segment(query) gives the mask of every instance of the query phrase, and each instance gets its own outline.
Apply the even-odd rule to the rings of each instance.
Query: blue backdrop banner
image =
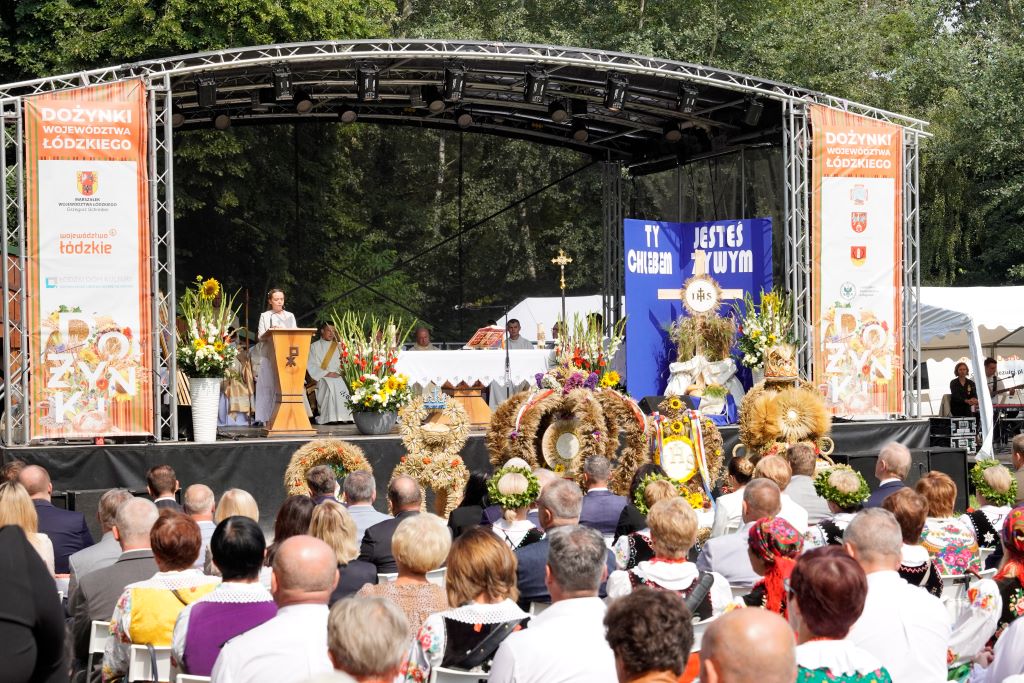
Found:
[[[662,394],[668,381],[668,365],[676,360],[676,353],[667,331],[668,326],[684,312],[679,291],[685,281],[695,274],[695,265],[715,279],[726,296],[720,308],[723,313],[742,300],[743,293],[751,292],[757,302],[761,289],[768,290],[772,285],[772,225],[770,217],[687,223],[680,223],[627,219],[624,224],[626,328],[626,383],[630,394],[638,399],[648,395]]]

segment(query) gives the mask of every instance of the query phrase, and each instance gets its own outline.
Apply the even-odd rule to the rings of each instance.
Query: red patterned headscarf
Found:
[[[1024,584],[1024,503],[1011,510],[1005,519],[1001,531],[1001,538],[1004,548],[1004,559],[1003,564],[995,578],[1000,579],[1007,577],[1016,577]]]
[[[763,579],[766,595],[765,609],[787,616],[784,581],[790,576],[795,564],[795,559],[802,550],[802,537],[794,527],[781,517],[766,517],[758,520],[752,525],[748,533],[748,546],[752,554],[765,562],[767,569]]]

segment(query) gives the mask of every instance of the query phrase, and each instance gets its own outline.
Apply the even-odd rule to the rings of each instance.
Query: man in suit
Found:
[[[306,480],[309,494],[316,505],[328,500],[338,502],[336,496],[338,489],[336,477],[332,469],[326,465],[319,465],[309,469],[306,474]]]
[[[808,512],[808,525],[812,526],[825,519],[833,517],[826,500],[818,495],[814,487],[813,478],[815,474],[816,456],[813,449],[805,443],[797,443],[789,446],[786,453],[792,472],[790,482],[786,487],[784,493]]]
[[[179,512],[183,510],[174,497],[181,486],[176,478],[176,473],[170,465],[162,464],[150,468],[146,477],[148,491],[153,501],[159,509],[169,509]]]
[[[69,565],[69,557],[74,553],[94,544],[83,513],[60,509],[54,506],[51,501],[53,486],[47,471],[38,465],[28,465],[19,473],[19,481],[25,488],[32,499],[38,518],[38,531],[48,536],[53,544],[56,574],[68,574],[70,570]]]
[[[781,491],[774,481],[764,477],[751,480],[743,489],[742,515],[743,525],[733,533],[710,539],[704,546],[697,560],[697,568],[702,571],[714,571],[726,578],[731,586],[751,586],[761,579],[753,570],[748,553],[748,542],[749,528],[760,518],[777,516],[781,509]]]
[[[76,590],[79,578],[93,571],[112,565],[121,555],[121,548],[113,533],[117,511],[121,505],[133,498],[131,492],[121,487],[105,492],[100,498],[97,509],[97,517],[102,530],[101,540],[96,543],[73,554],[69,558],[70,578],[68,592],[69,601]]]
[[[357,527],[357,533],[356,538],[361,540],[365,532],[369,527],[386,520],[391,519],[390,515],[378,511],[373,507],[376,497],[376,485],[373,473],[361,470],[357,470],[348,474],[345,478],[343,486],[344,500],[347,505],[348,511]]]
[[[608,459],[602,456],[591,456],[585,460],[583,469],[587,490],[583,500],[579,524],[596,529],[606,536],[614,535],[621,514],[627,503],[626,497],[611,493],[607,487],[610,477],[611,465]]]
[[[128,584],[151,578],[158,571],[150,545],[150,532],[158,517],[159,511],[151,501],[134,497],[118,507],[112,531],[122,551],[117,561],[108,567],[102,568],[80,577],[78,589],[71,597],[68,608],[72,618],[72,632],[75,659],[83,662],[87,659],[91,622],[95,620],[109,620],[113,613],[115,604]]]
[[[546,485],[542,491],[537,506],[539,521],[546,534],[540,541],[524,546],[516,550],[517,564],[517,583],[520,595],[520,605],[527,609],[531,602],[550,603],[551,599],[545,577],[549,545],[548,532],[559,527],[573,526],[578,525],[582,502],[584,498],[578,485],[569,480],[559,479]],[[609,574],[616,569],[614,554],[609,550],[606,562]],[[599,589],[600,598],[605,596],[605,581],[602,579]]]
[[[891,442],[882,447],[876,462],[875,476],[879,481],[879,486],[871,495],[865,504],[864,508],[880,507],[883,501],[890,495],[905,486],[904,482],[909,473],[912,460],[909,450],[903,445],[897,442]]]
[[[1024,434],[1017,434],[1012,441],[1012,464],[1017,482],[1017,491],[1016,506],[1024,502]]]
[[[419,514],[421,505],[421,495],[418,482],[411,477],[403,475],[395,478],[389,485],[388,492],[389,507],[394,517],[378,523],[368,528],[363,536],[360,554],[357,559],[373,563],[377,568],[378,573],[394,573],[398,571],[392,551],[392,537],[400,522],[410,516]]]

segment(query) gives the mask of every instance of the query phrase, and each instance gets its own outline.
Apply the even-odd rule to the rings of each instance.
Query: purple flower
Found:
[[[584,384],[583,376],[579,373],[573,373],[566,381],[564,384],[564,393],[568,393],[572,390],[582,388]]]
[[[539,372],[535,374],[535,380],[538,387],[539,388],[543,388],[543,384],[542,384],[544,376],[544,374]]]
[[[598,430],[594,430],[592,433],[593,437],[594,435],[595,440],[600,440],[602,436],[601,432]]]
[[[590,390],[595,389],[598,383],[599,378],[597,373],[591,372],[587,378],[584,383],[584,387]]]
[[[517,430],[513,430],[510,435],[510,440],[514,440],[518,439],[519,435],[519,433]]]

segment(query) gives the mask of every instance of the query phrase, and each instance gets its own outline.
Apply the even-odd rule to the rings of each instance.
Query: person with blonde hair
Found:
[[[1017,488],[1018,484],[1010,470],[993,458],[982,458],[977,460],[970,473],[971,480],[975,487],[978,504],[977,508],[960,517],[962,522],[969,523],[974,530],[979,547],[992,549],[992,553],[986,560],[985,569],[999,568],[1004,553],[999,538],[1003,521],[1014,505],[1018,494]]]
[[[651,538],[649,523],[644,529],[618,537],[612,548],[615,555],[617,569],[631,569],[641,562],[651,560],[655,555]],[[640,485],[638,492],[637,508],[645,517],[653,506],[660,501],[679,496],[679,492],[675,485],[666,478],[655,475],[647,478]]]
[[[753,478],[766,478],[776,483],[782,492],[780,497],[781,509],[777,516],[789,522],[800,534],[805,534],[808,530],[809,513],[785,492],[792,478],[792,469],[786,457],[775,455],[761,458],[755,466]]]
[[[353,595],[366,584],[377,584],[376,567],[371,563],[358,560],[359,546],[356,536],[356,524],[344,506],[334,500],[326,500],[314,508],[309,527],[309,535],[324,541],[333,549],[337,557],[339,580],[330,598],[329,605],[343,598]]]
[[[50,574],[54,575],[55,563],[53,544],[47,535],[38,532],[38,517],[34,506],[25,488],[16,481],[8,481],[0,485],[0,527],[10,525],[17,526],[23,530],[28,540],[42,559]]]
[[[506,465],[495,473],[488,483],[489,500],[501,507],[503,516],[492,524],[492,531],[514,550],[539,541],[544,535],[527,517],[531,506],[537,499],[540,493],[539,481],[530,469]]]
[[[469,670],[476,670],[490,661],[498,643],[488,652],[480,650],[475,657],[466,655],[480,647],[488,637],[497,639],[496,631],[512,632],[530,617],[516,603],[518,592],[516,585],[517,556],[506,545],[485,528],[478,527],[467,531],[453,542],[447,564],[446,587],[448,602],[454,608],[429,615],[410,647],[405,682],[412,683],[429,680],[433,669],[439,666]]]
[[[441,587],[429,582],[425,574],[442,566],[447,558],[452,541],[445,520],[427,512],[401,519],[391,539],[392,552],[398,569],[397,578],[379,585],[365,585],[356,593],[357,597],[383,597],[397,604],[405,614],[409,624],[409,638],[414,637],[426,618],[431,614],[446,609],[449,605],[445,592]]]
[[[870,495],[870,490],[862,475],[847,465],[835,465],[818,473],[812,482],[817,495],[826,501],[831,515],[812,526],[804,536],[804,549],[808,550],[827,545],[842,545],[843,532],[853,517],[861,508]]]
[[[382,681],[394,681],[401,673],[405,658],[407,624],[403,614],[394,604],[381,598],[370,598],[358,599],[350,598],[341,601],[332,607],[328,623],[328,654],[336,672],[343,674],[344,678],[331,677],[315,680],[348,681],[356,681],[360,683],[376,683]],[[365,627],[372,623],[372,628]]]
[[[658,502],[651,508],[648,517],[654,553],[652,560],[641,562],[633,569],[614,571],[608,580],[607,591],[610,598],[626,595],[639,586],[647,586],[675,592],[685,599],[697,589],[700,579],[706,574],[710,573],[714,580],[707,594],[694,609],[694,615],[704,619],[719,615],[731,600],[731,592],[728,581],[715,572],[704,572],[686,558],[696,539],[698,524],[696,514],[690,504],[681,497],[675,496]]]
[[[257,503],[251,494],[243,489],[234,488],[225,491],[217,505],[214,515],[214,522],[218,524],[229,517],[238,516],[247,517],[259,524],[259,512]],[[219,571],[213,562],[210,550],[208,546],[203,551],[203,573],[213,576],[220,576]],[[269,572],[264,572],[264,578],[269,583]]]
[[[954,508],[957,492],[956,484],[949,475],[936,471],[929,471],[916,484],[914,489],[928,501],[928,512],[921,538],[922,543],[934,560],[939,572],[944,575],[962,575],[972,570],[976,572],[981,570],[978,542],[972,524],[954,516]]]

